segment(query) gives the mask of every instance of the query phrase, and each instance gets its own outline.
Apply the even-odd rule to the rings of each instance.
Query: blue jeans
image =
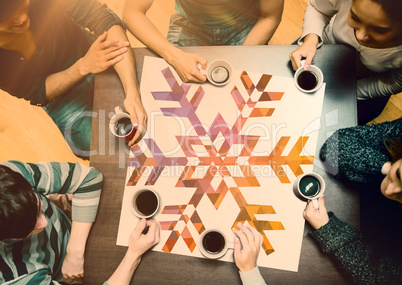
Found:
[[[247,21],[240,23],[238,23],[234,26],[223,28],[210,28],[192,23],[178,13],[171,16],[167,38],[169,42],[176,46],[205,46],[228,45],[242,45],[248,34],[258,20],[258,17],[252,18]]]
[[[92,116],[93,104],[94,82],[94,74],[92,74],[83,79],[67,92],[43,108],[49,115],[60,130],[73,153],[78,157],[89,158],[90,145],[91,141]]]

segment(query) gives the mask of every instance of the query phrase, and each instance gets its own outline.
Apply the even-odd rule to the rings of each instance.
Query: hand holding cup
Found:
[[[309,203],[308,203],[304,212],[304,217],[311,225],[314,229],[318,229],[328,223],[329,219],[329,217],[325,206],[324,199],[324,195],[323,195],[319,197],[318,202],[319,206],[317,210],[310,201]]]
[[[158,222],[154,220],[141,219],[132,233],[130,237],[128,246],[130,251],[134,254],[139,257],[146,252],[146,251],[159,242],[160,238],[160,226]],[[148,228],[147,234],[143,234],[144,228]]]

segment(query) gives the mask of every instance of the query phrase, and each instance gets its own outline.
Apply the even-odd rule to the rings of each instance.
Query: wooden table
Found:
[[[127,146],[109,135],[108,123],[115,106],[123,106],[124,93],[118,77],[115,73],[110,71],[96,76],[95,85],[94,114],[92,132],[91,155],[90,164],[104,174],[104,184],[97,219],[89,237],[85,262],[85,284],[100,284],[108,279],[120,262],[127,247],[116,246],[116,240],[125,181],[129,150]],[[326,87],[317,152],[329,134],[337,129],[356,125],[356,105],[355,56],[353,50],[343,46],[330,45],[321,47],[317,52],[314,63],[322,69],[325,77]],[[151,251],[144,255],[131,284],[241,284],[236,266],[230,263]],[[200,54],[209,61],[218,58],[224,58],[230,61],[235,69],[240,68],[277,75],[292,77],[293,73],[288,55],[296,46],[255,46],[251,47],[191,47],[183,48],[184,51]],[[320,251],[317,246],[307,234],[310,228],[306,224],[304,235],[298,272],[294,272],[265,268],[260,268],[262,274],[269,284],[343,284],[347,282],[331,260]],[[314,170],[322,175],[326,181],[326,203],[327,209],[335,212],[340,218],[359,229],[359,193],[337,181],[316,165]],[[146,48],[134,48],[138,78],[140,82],[144,56],[157,56]]]

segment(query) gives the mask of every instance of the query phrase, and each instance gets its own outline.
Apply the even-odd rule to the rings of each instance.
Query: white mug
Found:
[[[119,106],[115,106],[115,113],[111,119],[110,118],[109,126],[111,133],[115,136],[125,141],[129,141],[133,138],[136,131],[135,125],[134,127],[131,122],[131,118],[129,114],[122,111],[122,110]],[[128,126],[129,130],[125,130]],[[123,130],[120,133],[119,130]]]
[[[206,257],[212,259],[218,259],[224,256],[229,249],[234,249],[234,243],[229,241],[225,234],[221,230],[217,229],[208,229],[203,232],[200,236],[198,246],[201,253]]]
[[[141,219],[144,218],[150,218],[155,215],[158,211],[160,207],[160,198],[157,192],[154,190],[146,188],[147,189],[141,189],[135,192],[132,197],[130,207],[134,215]]]
[[[198,67],[203,75],[206,75],[209,82],[214,85],[219,86],[223,86],[227,84],[231,79],[233,69],[231,65],[227,60],[223,59],[217,59],[207,64],[207,69],[205,70],[201,69],[200,63],[199,65],[198,63]]]
[[[297,69],[294,75],[294,82],[297,88],[301,91],[305,93],[312,93],[316,91],[322,86],[324,79],[324,77],[322,72],[317,66],[313,65],[312,65],[306,70],[304,70],[304,64],[305,60],[301,61],[301,67]]]

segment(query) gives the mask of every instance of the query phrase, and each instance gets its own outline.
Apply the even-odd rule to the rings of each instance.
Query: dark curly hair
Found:
[[[38,201],[37,197],[28,181],[20,174],[5,166],[0,165],[0,240],[13,238],[17,239],[22,238],[26,238],[30,232],[34,229],[36,223],[38,210]]]

